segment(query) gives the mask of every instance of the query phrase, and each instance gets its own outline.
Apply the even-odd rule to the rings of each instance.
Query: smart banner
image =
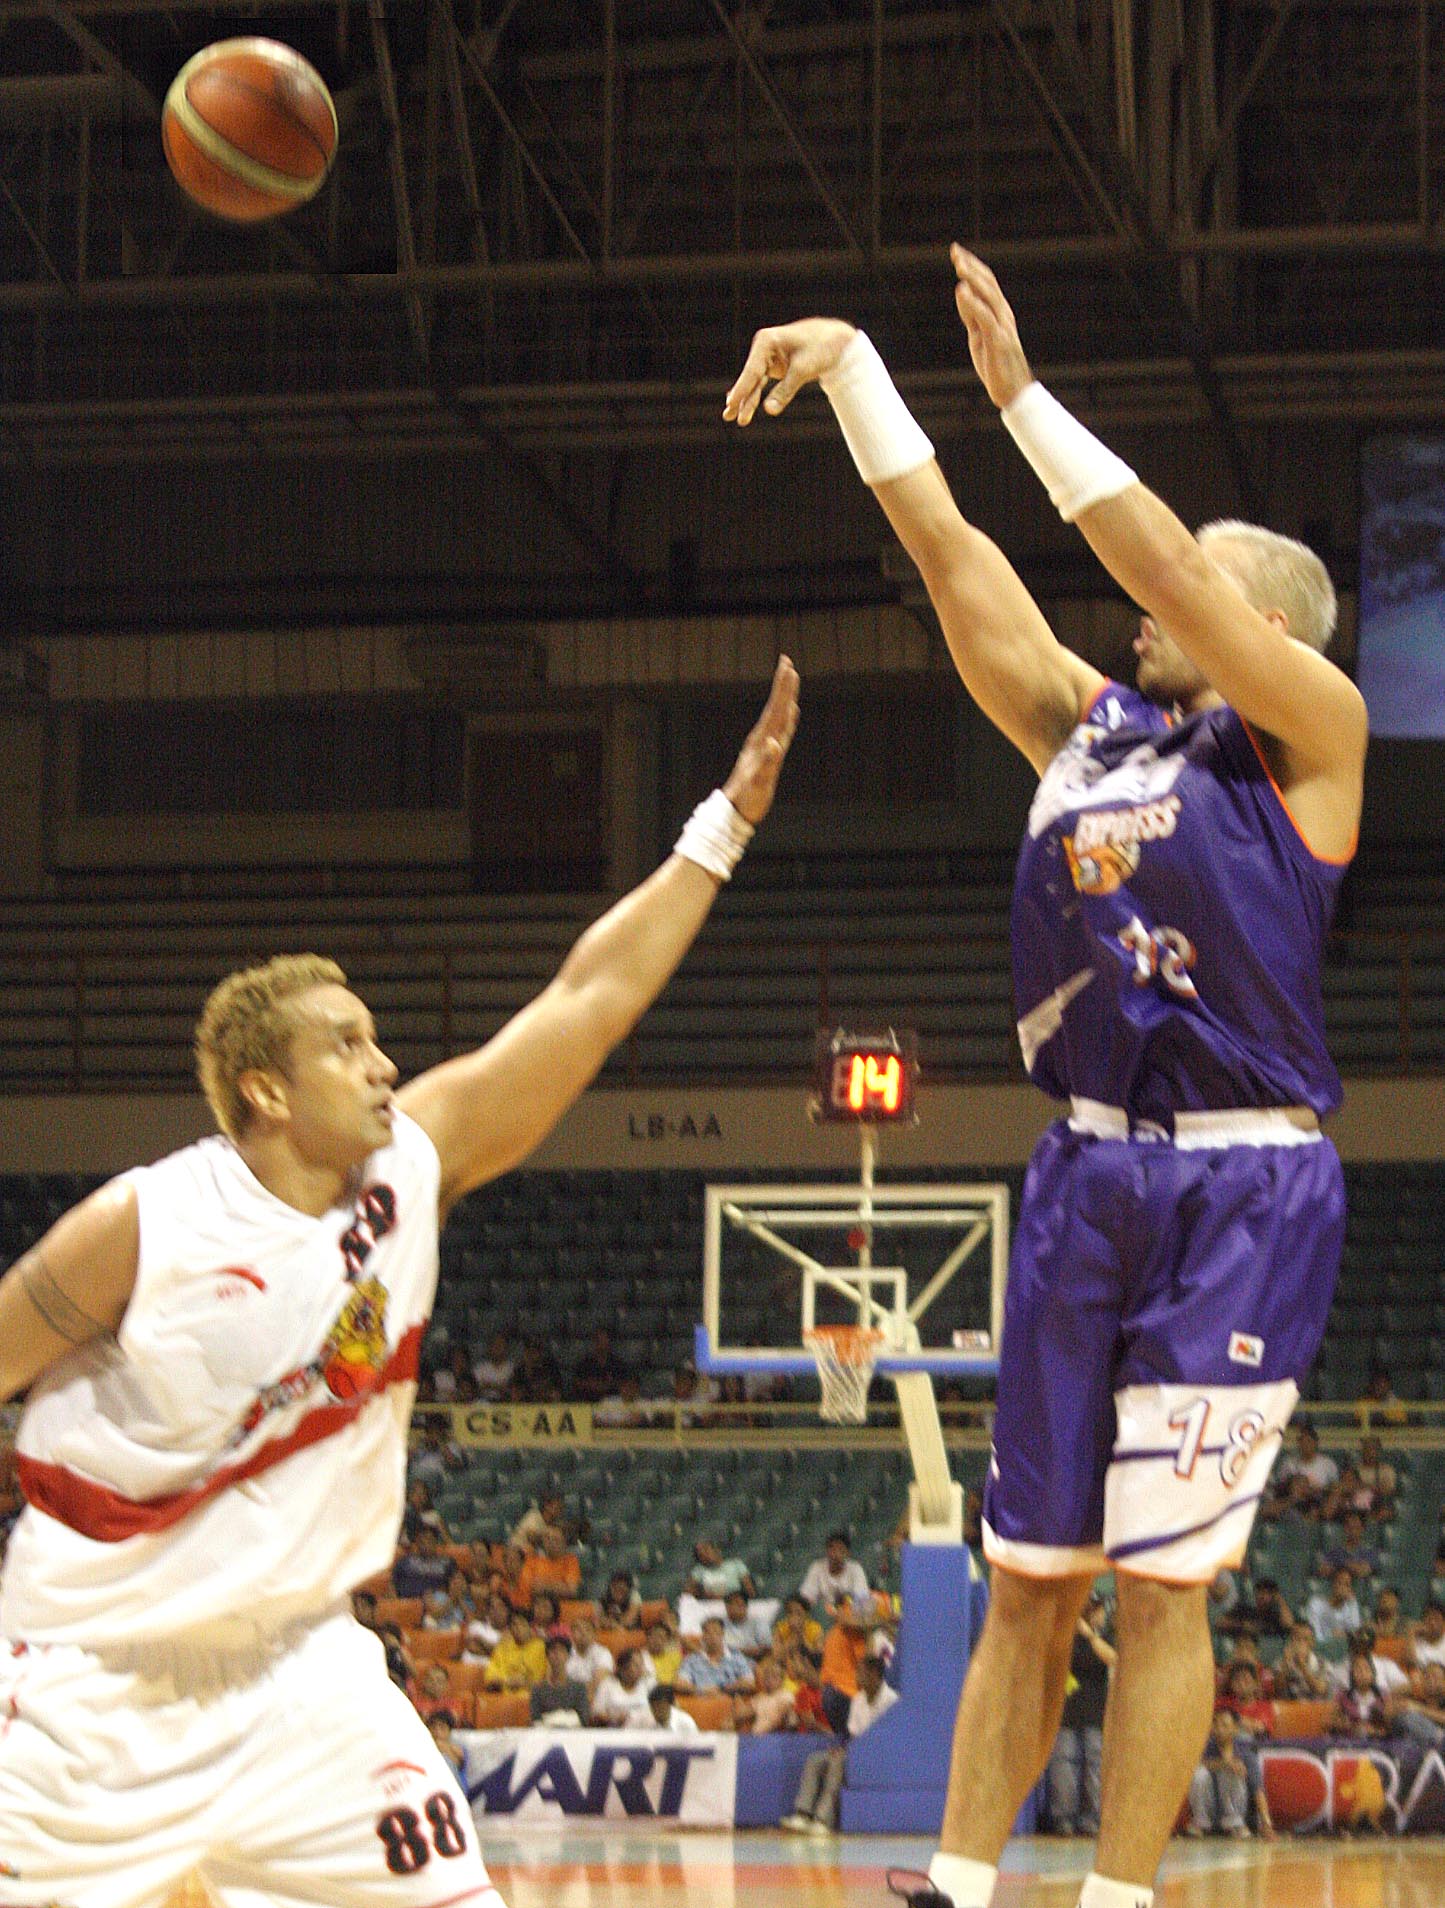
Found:
[[[452,1441],[467,1448],[501,1444],[511,1446],[588,1443],[593,1437],[593,1413],[590,1405],[572,1403],[516,1404],[479,1403],[450,1406]]]
[[[1388,1833],[1445,1833],[1445,1764],[1441,1751],[1398,1738],[1370,1743],[1320,1739],[1260,1744],[1256,1750],[1272,1817],[1277,1827],[1300,1833],[1354,1828],[1370,1822]]]
[[[581,1818],[645,1818],[701,1826],[732,1826],[736,1812],[737,1738],[726,1735],[681,1736],[659,1731],[529,1729],[512,1731],[459,1731],[463,1754],[461,1780],[476,1819],[503,1816],[532,1823],[548,1821],[558,1825]]]

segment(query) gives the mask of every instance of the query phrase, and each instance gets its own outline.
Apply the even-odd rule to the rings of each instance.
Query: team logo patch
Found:
[[[1181,807],[1180,797],[1171,794],[1161,799],[1119,808],[1087,809],[1078,816],[1072,835],[1061,838],[1076,891],[1087,894],[1115,893],[1138,869],[1144,843],[1168,838],[1175,832]]]
[[[338,1399],[349,1399],[376,1386],[387,1358],[385,1325],[387,1289],[374,1277],[357,1282],[331,1331],[323,1355],[322,1372],[329,1391]]]
[[[1265,1347],[1263,1339],[1234,1330],[1229,1337],[1228,1357],[1231,1362],[1255,1368],[1262,1366]]]

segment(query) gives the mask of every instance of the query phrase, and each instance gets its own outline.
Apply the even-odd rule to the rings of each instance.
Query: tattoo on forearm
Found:
[[[105,1332],[107,1327],[82,1309],[64,1292],[47,1269],[39,1252],[34,1252],[29,1263],[20,1269],[20,1286],[33,1307],[49,1328],[72,1344],[82,1344]]]

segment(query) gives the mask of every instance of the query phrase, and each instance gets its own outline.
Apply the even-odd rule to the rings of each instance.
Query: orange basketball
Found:
[[[285,212],[313,197],[324,182],[337,149],[338,125],[334,105],[325,83],[309,63],[291,48],[266,38],[246,37],[216,42],[194,55],[180,70],[167,93],[162,114],[162,141],[170,169],[188,196],[206,210],[232,221],[252,222]]]

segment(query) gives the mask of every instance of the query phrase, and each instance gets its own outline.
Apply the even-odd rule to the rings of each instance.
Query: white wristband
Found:
[[[1065,522],[1071,523],[1089,506],[1122,493],[1139,481],[1136,473],[1066,410],[1038,381],[1033,381],[1000,414],[1011,436],[1047,489],[1050,499]]]
[[[714,791],[697,806],[682,829],[674,848],[675,853],[693,862],[722,881],[729,880],[755,831],[722,790]]]
[[[934,455],[934,446],[908,410],[874,345],[864,332],[857,331],[834,368],[820,379],[860,474],[869,486],[900,477],[929,463]]]

